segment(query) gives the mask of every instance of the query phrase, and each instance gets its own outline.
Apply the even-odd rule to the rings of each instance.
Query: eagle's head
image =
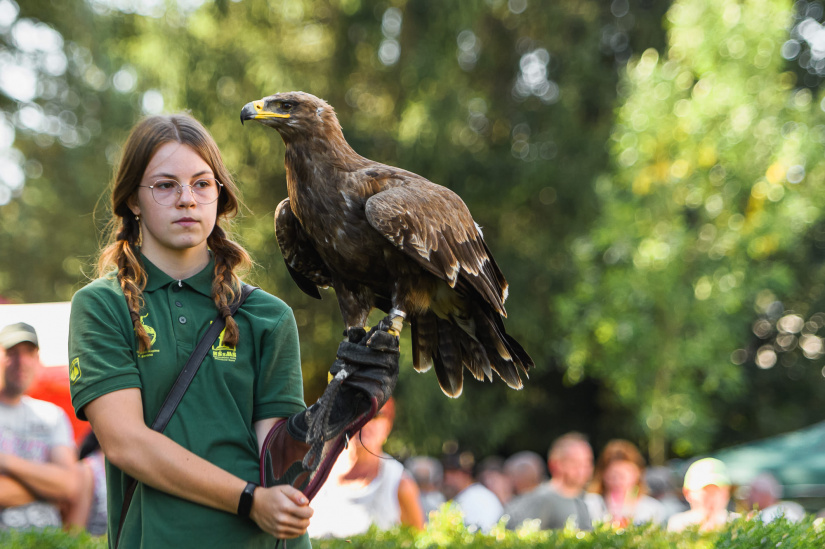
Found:
[[[323,100],[313,95],[303,92],[295,91],[275,94],[246,104],[242,109],[240,117],[242,123],[247,120],[255,120],[278,131],[287,143],[303,138],[325,134],[340,132],[340,126],[333,108]]]

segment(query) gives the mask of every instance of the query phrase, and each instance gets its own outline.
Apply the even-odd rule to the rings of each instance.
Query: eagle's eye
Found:
[[[282,111],[289,111],[293,108],[294,104],[291,102],[287,101],[283,101],[280,105]]]

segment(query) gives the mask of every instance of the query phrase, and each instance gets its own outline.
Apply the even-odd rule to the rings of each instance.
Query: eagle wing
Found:
[[[290,207],[290,201],[287,197],[278,206],[275,213],[275,229],[276,237],[289,273],[300,289],[310,296],[318,299],[322,299],[317,287],[329,287],[332,282],[332,277],[329,269],[317,251],[312,244],[302,226]]]
[[[458,195],[446,188],[409,173],[414,179],[406,177],[398,181],[385,180],[381,183],[386,189],[368,198],[365,207],[366,217],[371,226],[430,273],[447,282],[451,286],[469,284],[501,315],[506,316],[503,304],[507,294],[507,282],[492,257],[468,209]]]

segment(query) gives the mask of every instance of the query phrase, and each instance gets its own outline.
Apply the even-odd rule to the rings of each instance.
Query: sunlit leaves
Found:
[[[788,271],[772,260],[795,246],[819,219],[823,193],[808,173],[821,167],[824,149],[818,138],[823,119],[809,90],[795,90],[793,76],[783,72],[780,48],[786,40],[791,13],[786,3],[773,1],[749,2],[686,0],[674,3],[666,18],[671,26],[667,51],[663,55],[651,48],[628,64],[611,147],[616,172],[599,194],[604,206],[587,258],[571,249],[581,268],[594,279],[590,291],[563,297],[579,301],[580,320],[567,359],[578,372],[583,355],[590,360],[584,367],[606,377],[628,405],[652,411],[639,422],[653,440],[679,440],[670,451],[695,451],[710,440],[704,434],[715,425],[709,402],[720,394],[733,395],[748,355],[730,359],[743,328],[752,321],[748,305],[764,287],[786,287]],[[778,361],[778,354],[802,344],[798,336],[786,333],[752,355],[757,366],[768,369]],[[647,329],[637,330],[624,346],[614,346],[604,317],[635,319]],[[673,393],[689,386],[699,372],[704,378],[701,391],[684,390],[682,409],[669,408]],[[637,391],[622,390],[627,378],[641,380],[648,376],[655,378],[655,383],[636,383]],[[819,356],[819,337],[807,334],[808,356]],[[684,408],[694,410],[694,418],[685,422]]]

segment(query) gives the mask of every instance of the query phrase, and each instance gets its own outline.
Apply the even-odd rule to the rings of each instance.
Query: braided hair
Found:
[[[220,223],[236,216],[239,207],[238,190],[222,159],[216,143],[205,127],[187,114],[151,116],[141,120],[132,130],[124,146],[119,165],[111,184],[112,200],[112,216],[109,222],[109,242],[100,253],[98,264],[99,277],[111,274],[113,267],[126,301],[141,353],[151,349],[151,340],[141,321],[141,311],[144,306],[142,293],[147,281],[147,275],[140,259],[138,248],[141,242],[139,221],[128,205],[137,191],[146,168],[157,150],[166,143],[175,142],[186,145],[195,150],[211,168],[223,187],[218,199],[216,223],[206,242],[215,259],[215,265],[211,294],[217,308],[227,321],[223,340],[229,345],[235,346],[240,338],[237,324],[230,314],[230,304],[234,301],[241,284],[237,272],[251,266],[251,258],[244,248],[230,238]]]

